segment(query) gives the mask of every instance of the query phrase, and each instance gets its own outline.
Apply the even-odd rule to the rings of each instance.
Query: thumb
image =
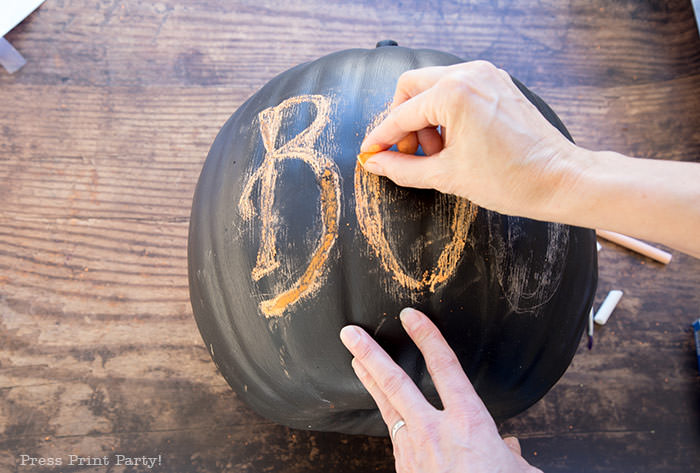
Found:
[[[430,156],[420,156],[391,151],[383,151],[372,155],[363,163],[360,158],[359,161],[365,170],[371,173],[387,177],[399,186],[428,189],[433,188],[437,189],[443,174],[443,159],[441,159],[442,152],[437,153]]]

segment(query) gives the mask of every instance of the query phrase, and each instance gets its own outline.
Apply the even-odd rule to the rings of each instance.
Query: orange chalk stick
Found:
[[[368,159],[372,156],[376,154],[376,152],[362,152],[357,155],[357,158],[359,162],[363,165],[365,164]]]
[[[362,165],[364,165],[370,157],[379,152],[383,150],[381,146],[377,144],[370,145],[366,152],[362,152],[357,155],[357,158]]]

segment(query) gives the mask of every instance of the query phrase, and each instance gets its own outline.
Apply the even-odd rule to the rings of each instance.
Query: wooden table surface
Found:
[[[264,420],[243,405],[217,372],[195,326],[187,293],[186,244],[191,198],[205,156],[219,128],[235,109],[273,76],[294,65],[343,48],[372,47],[377,40],[391,38],[406,46],[439,49],[468,59],[485,58],[506,69],[543,97],[563,119],[580,145],[644,157],[696,161],[700,155],[700,43],[690,1],[470,1],[349,2],[336,0],[151,2],[131,0],[50,0],[7,36],[29,63],[15,75],[0,72],[0,472],[86,471],[150,471],[142,466],[68,466],[69,456],[161,456],[160,472],[357,472],[394,470],[390,444],[386,439],[292,430]],[[688,472],[700,469],[700,386],[690,323],[700,316],[700,261],[674,251],[672,264],[664,266],[603,242],[597,304],[611,288],[626,292],[607,326],[597,329],[595,348],[589,352],[582,343],[567,373],[538,404],[500,426],[503,433],[521,437],[524,457],[547,472]],[[62,458],[62,467],[21,465],[21,455]]]

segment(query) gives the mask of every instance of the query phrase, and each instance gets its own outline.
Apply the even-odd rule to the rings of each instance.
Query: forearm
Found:
[[[570,179],[563,179],[555,201],[550,206],[548,219],[591,228],[610,230],[664,244],[700,258],[700,166],[696,163],[632,158],[613,152],[595,152],[577,148],[575,159],[577,170]]]

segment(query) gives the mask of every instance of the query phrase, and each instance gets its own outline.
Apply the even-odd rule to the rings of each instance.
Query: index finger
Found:
[[[435,127],[439,125],[435,111],[439,106],[437,102],[440,98],[439,91],[433,87],[422,92],[402,103],[394,107],[384,120],[378,125],[365,137],[361,146],[361,152],[367,152],[387,149],[411,133],[430,127]]]
[[[410,70],[403,72],[399,77],[390,109],[393,112],[398,106],[431,88],[440,80],[451,66],[434,66]],[[364,140],[361,147],[361,152],[376,152],[376,150],[387,149],[404,138],[411,132],[420,130],[427,127],[423,127],[407,131],[395,130],[392,134],[385,131],[374,132],[374,130],[367,135]],[[385,118],[380,125],[374,128],[391,129],[391,124],[387,125],[383,125],[387,119]]]
[[[395,363],[392,359],[379,345],[375,340],[359,327],[350,325],[343,328],[340,333],[340,337],[343,343],[357,360],[359,360],[385,396],[389,403],[406,421],[412,423],[418,421],[421,414],[432,407],[412,380],[400,366]]]
[[[453,407],[461,408],[468,407],[471,412],[487,413],[488,412],[466,375],[457,357],[437,328],[428,317],[416,310],[408,308],[401,311],[400,318],[407,332],[423,355],[429,372],[442,402],[446,409]]]

